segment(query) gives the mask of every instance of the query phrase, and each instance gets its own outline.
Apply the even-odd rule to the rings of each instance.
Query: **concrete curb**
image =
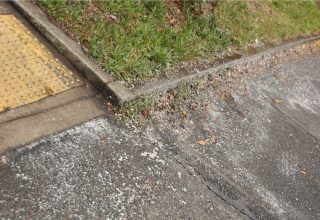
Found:
[[[80,46],[63,32],[62,30],[57,27],[50,21],[45,13],[30,0],[18,1],[20,0],[13,0],[12,3],[17,10],[40,32],[49,42],[73,64],[95,87],[106,96],[111,96],[115,100],[117,104],[121,105],[127,101],[134,99],[135,97],[130,90],[123,85],[118,81],[113,78],[112,76],[105,72],[99,67],[89,58],[84,54]]]
[[[164,92],[177,87],[180,83],[185,82],[190,82],[195,79],[199,77],[207,76],[212,75],[224,70],[232,68],[238,64],[242,64],[248,62],[255,61],[263,57],[275,55],[276,53],[296,47],[313,41],[320,40],[320,35],[316,35],[318,36],[314,36],[304,39],[298,40],[288,43],[284,44],[280,46],[262,51],[253,55],[247,56],[220,64],[214,67],[201,71],[197,71],[188,75],[179,78],[173,79],[158,80],[148,83],[141,88],[134,90],[133,93],[136,97],[143,95],[150,94],[158,92]]]

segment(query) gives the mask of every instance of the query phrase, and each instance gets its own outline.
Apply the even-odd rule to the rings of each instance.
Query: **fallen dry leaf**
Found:
[[[299,172],[304,175],[306,175],[306,172],[302,170]]]
[[[182,117],[187,117],[188,115],[189,114],[185,111],[182,111],[181,114]]]
[[[204,140],[200,140],[196,143],[202,145],[203,145],[203,146],[208,144],[208,139]]]
[[[147,109],[145,109],[142,113],[143,116],[145,116],[143,117],[147,119],[150,118],[151,115],[149,110]]]
[[[270,99],[275,103],[278,104],[282,103],[282,100],[280,99],[274,98]]]
[[[44,88],[47,94],[51,96],[55,95],[54,94],[54,93],[53,89],[49,86],[44,86]]]
[[[114,15],[107,15],[108,18],[113,21],[118,21],[118,18]]]
[[[109,100],[106,104],[108,111],[111,111],[113,108],[113,106],[111,102]]]

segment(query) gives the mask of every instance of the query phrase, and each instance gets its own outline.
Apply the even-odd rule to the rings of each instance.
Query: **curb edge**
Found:
[[[241,57],[241,58],[225,62],[204,70],[194,72],[182,77],[174,79],[167,79],[159,82],[157,81],[147,84],[143,87],[133,91],[135,97],[142,95],[150,94],[158,92],[164,92],[177,87],[180,83],[185,82],[190,82],[195,79],[199,77],[209,76],[226,69],[231,68],[239,64],[243,64],[248,62],[257,60],[260,58],[267,56],[271,56],[283,51],[300,46],[307,43],[315,41],[320,40],[320,35],[316,35],[286,43],[275,47],[264,50],[252,55],[246,56]]]

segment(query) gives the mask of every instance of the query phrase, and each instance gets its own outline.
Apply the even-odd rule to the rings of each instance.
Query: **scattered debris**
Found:
[[[200,140],[196,143],[202,145],[203,146],[208,144],[209,140],[210,139],[205,139],[207,140]]]
[[[247,95],[245,96],[249,95],[249,91],[246,84],[244,84],[243,95]]]
[[[210,139],[212,143],[217,143],[217,137],[216,136],[212,134],[211,136],[210,134]]]
[[[308,174],[303,170],[301,170],[300,173],[304,175]]]
[[[213,117],[212,120],[214,123],[217,123],[219,119],[218,117]]]
[[[118,18],[114,15],[107,15],[108,19],[112,21],[118,21]]]
[[[144,117],[144,118],[149,119],[151,116],[150,111],[147,109],[145,109],[142,113]]]
[[[188,112],[184,111],[182,111],[181,114],[182,117],[187,117],[188,116]]]
[[[102,99],[103,98],[102,94],[98,93],[97,95],[96,93],[96,98],[98,99]]]
[[[111,102],[109,100],[106,104],[107,108],[108,111],[112,111],[113,110],[113,106]]]
[[[100,141],[104,142],[104,141],[106,137],[104,133],[100,132],[99,134],[98,132],[98,136],[100,140]]]
[[[46,85],[45,87],[44,85],[44,88],[47,94],[51,96],[55,95],[55,94],[53,90],[50,86]]]
[[[277,104],[283,103],[282,102],[282,100],[278,98],[271,98],[272,102],[276,103]]]

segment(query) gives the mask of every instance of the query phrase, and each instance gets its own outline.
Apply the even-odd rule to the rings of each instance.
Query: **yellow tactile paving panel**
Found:
[[[33,36],[23,24],[12,15],[0,15],[0,112],[40,100],[48,96],[54,95],[80,85],[84,83],[65,66],[37,39]]]

